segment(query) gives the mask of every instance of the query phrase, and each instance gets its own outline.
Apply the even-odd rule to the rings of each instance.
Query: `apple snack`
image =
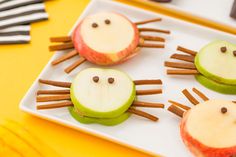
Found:
[[[67,60],[71,58],[79,55],[79,59],[65,69],[65,73],[69,73],[81,64],[88,61],[97,65],[109,65],[118,64],[123,62],[131,58],[136,55],[141,48],[164,48],[164,44],[157,44],[154,42],[165,42],[165,39],[162,37],[146,35],[143,35],[143,32],[155,32],[159,33],[170,34],[171,31],[152,28],[140,28],[137,26],[141,25],[162,20],[161,18],[157,18],[149,20],[134,23],[124,16],[120,14],[112,12],[101,12],[86,17],[80,22],[73,32],[71,36],[58,37],[54,37],[50,39],[51,42],[60,43],[62,44],[53,45],[49,47],[50,51],[66,50],[70,50],[69,52],[53,61],[52,61],[51,65],[56,65]]]
[[[236,94],[236,45],[222,40],[219,40],[211,42],[204,47],[198,52],[190,50],[180,46],[178,46],[177,50],[181,51],[188,54],[173,54],[170,58],[188,62],[190,63],[172,62],[166,61],[165,64],[166,67],[176,68],[177,69],[168,69],[167,72],[168,75],[195,75],[196,80],[204,86],[210,89],[221,93],[228,94]]]
[[[37,109],[50,109],[64,107],[68,107],[70,113],[73,118],[82,123],[88,124],[89,123],[98,123],[104,125],[115,125],[120,123],[124,121],[129,117],[131,113],[147,118],[153,121],[157,121],[159,119],[157,117],[135,108],[140,107],[164,108],[164,104],[158,103],[153,103],[138,101],[137,96],[142,95],[147,95],[158,94],[162,93],[162,89],[156,89],[136,90],[135,86],[140,85],[161,85],[162,81],[158,79],[156,80],[137,80],[133,81],[126,73],[117,70],[111,69],[90,68],[83,70],[77,74],[72,83],[68,82],[60,82],[40,79],[39,83],[55,86],[67,88],[62,90],[37,90],[37,96],[36,101],[42,104],[37,105]],[[53,101],[57,101],[49,104],[47,103]]]
[[[182,91],[186,98],[195,106],[191,108],[187,106],[171,100],[168,101],[172,104],[168,109],[171,112],[177,115],[182,118],[180,125],[180,131],[181,137],[184,143],[189,150],[197,157],[236,157],[236,102],[223,100],[211,100],[201,92],[195,88],[192,88],[193,92],[201,98],[202,98],[204,102],[200,102],[186,89]]]

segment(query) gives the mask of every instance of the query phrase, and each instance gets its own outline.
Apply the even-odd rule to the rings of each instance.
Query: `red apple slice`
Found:
[[[236,104],[232,102],[228,101],[216,100],[211,100],[197,105],[187,112],[182,120],[180,127],[181,135],[183,140],[185,144],[196,157],[234,157],[236,154]]]
[[[86,58],[90,62],[100,65],[110,65],[115,64],[121,61],[125,58],[129,56],[136,48],[139,42],[139,33],[136,25],[129,20],[125,17],[119,14],[110,12],[102,12],[87,17],[81,22],[75,30],[73,36],[73,41],[76,49],[82,57]]]

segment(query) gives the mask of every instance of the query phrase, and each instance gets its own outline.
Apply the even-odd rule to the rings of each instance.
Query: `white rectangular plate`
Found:
[[[134,79],[150,79],[159,78],[163,80],[163,94],[152,96],[146,96],[140,97],[140,99],[152,102],[158,102],[165,103],[168,107],[168,98],[186,104],[191,105],[181,93],[184,87],[190,89],[196,87],[205,93],[211,98],[221,98],[230,100],[236,97],[234,96],[224,95],[216,93],[205,88],[196,82],[192,76],[182,77],[171,77],[166,75],[166,69],[163,65],[165,60],[168,60],[170,55],[174,53],[177,45],[181,45],[198,51],[203,46],[213,40],[218,39],[222,39],[231,42],[236,41],[234,36],[207,28],[182,21],[176,19],[131,7],[116,2],[101,0],[92,0],[76,24],[78,24],[79,20],[87,15],[101,11],[114,11],[126,15],[133,21],[138,21],[158,17],[162,17],[164,21],[155,23],[149,24],[147,26],[171,30],[172,32],[170,36],[156,33],[152,35],[157,35],[165,37],[167,40],[165,49],[142,49],[139,55],[121,65],[111,66],[110,68],[120,69],[128,73]],[[144,151],[156,154],[161,154],[168,157],[179,156],[186,157],[191,156],[190,154],[183,144],[179,134],[179,118],[165,110],[161,109],[142,109],[156,115],[160,118],[159,122],[153,122],[143,118],[138,117],[134,115],[122,124],[116,126],[110,127],[95,124],[87,125],[81,124],[74,120],[69,114],[67,108],[41,111],[36,110],[35,94],[38,89],[47,89],[53,87],[47,87],[38,83],[38,78],[62,81],[71,81],[79,71],[88,67],[96,67],[96,65],[85,63],[68,75],[63,70],[75,60],[73,59],[55,67],[50,66],[50,62],[64,53],[65,52],[55,53],[55,54],[24,97],[20,104],[20,108],[24,111],[42,118],[80,130],[87,132],[100,137],[108,139],[114,142],[123,144]]]
[[[178,10],[184,11],[191,14],[206,18],[213,21],[236,28],[236,20],[232,18],[229,16],[231,11],[234,0],[173,0],[171,3],[165,4],[164,5],[173,9]]]

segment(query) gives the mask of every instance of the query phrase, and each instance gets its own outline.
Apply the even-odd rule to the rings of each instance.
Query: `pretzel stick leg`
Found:
[[[178,52],[179,51],[189,54],[193,56],[196,56],[197,52],[183,47],[179,46],[177,48]]]
[[[52,42],[70,42],[71,41],[71,37],[69,36],[63,36],[59,37],[51,37],[50,40]]]
[[[187,70],[189,69],[181,70],[174,70],[168,69],[167,72],[168,75],[196,75],[200,73],[196,70]]]
[[[170,31],[168,30],[157,29],[151,28],[139,28],[139,31],[142,32],[155,32],[159,33],[170,34]]]
[[[185,110],[187,110],[191,109],[191,108],[187,106],[174,101],[170,100],[167,101],[170,102],[170,103],[179,107]]]
[[[200,104],[199,103],[199,101],[198,101],[189,93],[187,89],[184,89],[182,92],[190,102],[194,105]]]
[[[164,64],[166,67],[178,68],[183,69],[195,69],[196,71],[196,66],[192,63],[185,63],[171,62],[166,61]]]
[[[195,57],[190,55],[178,54],[174,54],[169,58],[181,60],[183,61],[190,62],[194,63],[194,59]]]
[[[71,84],[70,82],[63,82],[55,81],[47,80],[39,79],[39,82],[43,84],[51,85],[52,86],[63,87],[70,88]]]
[[[127,111],[134,114],[148,119],[153,121],[157,121],[159,118],[150,114],[143,111],[139,110],[136,109],[131,107],[131,109],[130,107]]]
[[[174,105],[170,105],[172,106],[169,106],[168,111],[172,112],[173,113],[182,118],[184,114],[184,110],[183,110],[178,107]]]
[[[149,90],[138,90],[136,91],[136,95],[147,95],[160,94],[162,93],[162,89],[153,89]]]
[[[158,103],[153,103],[138,101],[134,101],[132,105],[132,106],[139,107],[143,107],[158,108],[164,108],[164,104]]]
[[[61,50],[65,50],[69,49],[74,48],[74,44],[71,42],[67,43],[64,43],[62,44],[49,46],[49,51],[56,51]]]
[[[157,22],[163,20],[160,18],[154,18],[156,19],[152,19],[143,21],[135,22],[136,25],[140,25],[149,23],[153,22]]]
[[[73,106],[73,103],[70,101],[64,101],[66,102],[55,103],[43,105],[39,105],[37,106],[37,110],[50,109],[59,108]]]
[[[163,44],[159,44],[145,43],[140,43],[139,42],[138,47],[149,48],[165,48],[165,45]]]
[[[64,95],[60,95],[46,96],[37,96],[36,99],[37,102],[44,102],[53,101],[66,100],[70,100],[71,98],[70,99],[70,94],[66,94]]]
[[[37,95],[42,95],[45,94],[43,95],[52,94],[70,94],[70,90],[38,90],[37,93]]]
[[[76,50],[73,50],[68,53],[62,56],[55,60],[50,64],[55,65],[56,65],[69,59],[79,54],[78,53]]]
[[[152,36],[144,35],[140,35],[140,38],[144,39],[146,41],[154,41],[165,42],[165,39],[161,37]]]
[[[72,71],[81,64],[85,62],[86,60],[86,59],[82,57],[81,56],[78,60],[64,70],[66,73],[70,73]]]
[[[159,79],[156,79],[152,80],[135,80],[133,81],[135,85],[151,85],[155,84],[160,85],[162,84],[162,81]]]
[[[193,92],[195,93],[201,98],[205,101],[209,100],[209,98],[204,94],[202,92],[195,88],[192,88]]]

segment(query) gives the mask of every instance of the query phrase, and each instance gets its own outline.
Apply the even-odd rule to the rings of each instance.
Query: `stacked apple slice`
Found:
[[[107,65],[116,64],[123,61],[128,57],[132,55],[135,51],[139,42],[139,32],[137,26],[128,19],[120,14],[109,12],[101,12],[96,14],[88,16],[81,22],[75,30],[72,38],[76,49],[79,54],[91,62],[100,65]]]
[[[236,104],[232,102],[228,101],[216,100],[210,100],[203,103],[198,104],[189,110],[185,113],[180,125],[180,129],[182,138],[185,144],[196,157],[236,157]]]
[[[136,95],[135,86],[130,77],[126,74],[120,71],[111,69],[90,68],[80,72],[75,78],[71,86],[71,99],[75,107],[70,107],[69,110],[72,116],[77,120],[82,123],[97,123],[105,125],[115,125],[120,123],[124,121],[128,118],[130,114],[126,112],[132,104],[135,99]]]
[[[215,41],[203,47],[200,51],[196,56],[195,60],[195,64],[198,70],[202,75],[197,75],[196,78],[202,85],[206,86],[206,87],[219,92],[227,94],[236,94],[236,45],[234,45],[228,42],[224,41]]]

